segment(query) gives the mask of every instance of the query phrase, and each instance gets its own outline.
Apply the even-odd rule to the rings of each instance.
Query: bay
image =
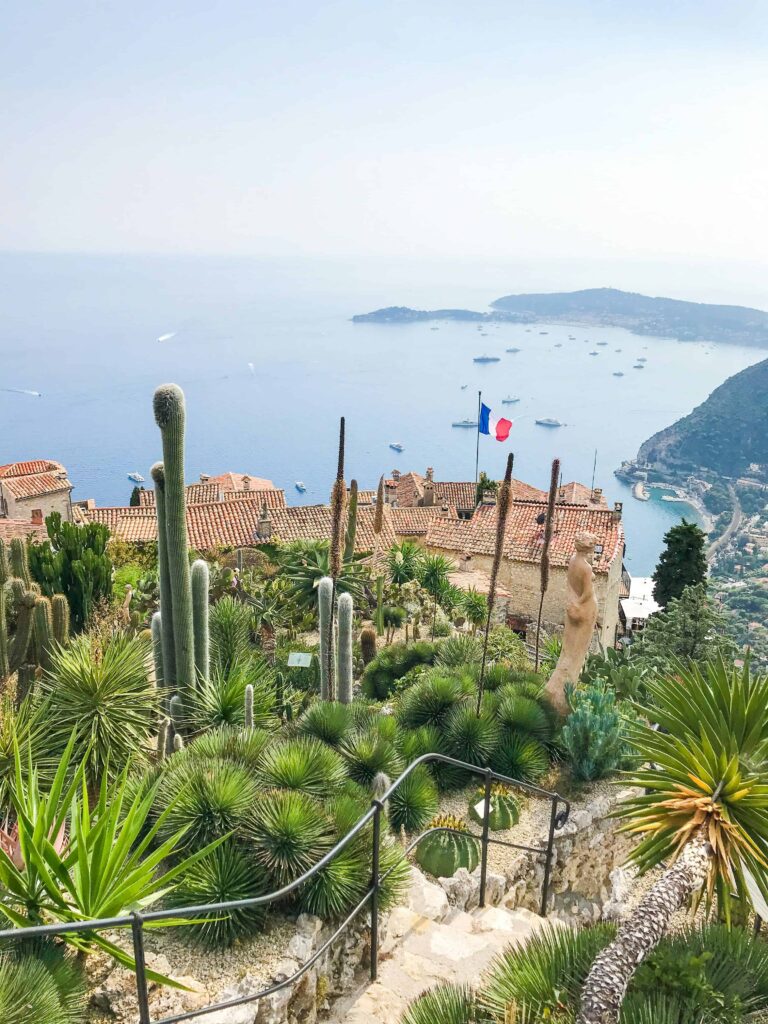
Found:
[[[498,295],[515,290],[514,279],[492,289],[465,267],[419,279],[414,263],[398,268],[300,258],[273,260],[217,257],[34,255],[0,255],[0,387],[41,391],[43,398],[0,391],[0,462],[49,457],[63,462],[75,485],[75,498],[94,497],[99,505],[127,503],[132,486],[126,474],[136,470],[149,479],[149,467],[161,454],[152,412],[152,393],[159,382],[175,381],[185,389],[188,406],[187,477],[233,470],[271,478],[295,504],[326,502],[335,466],[338,417],[347,416],[347,476],[372,489],[383,472],[434,467],[437,479],[472,479],[475,471],[475,432],[451,428],[453,420],[476,417],[479,390],[494,413],[515,419],[511,440],[517,477],[546,488],[552,457],[562,458],[563,479],[590,483],[597,449],[596,481],[610,501],[623,501],[629,572],[651,573],[668,527],[690,509],[672,502],[637,502],[612,473],[622,460],[635,455],[641,442],[697,405],[728,376],[766,356],[762,350],[634,336],[619,328],[546,325],[477,326],[458,323],[391,325],[350,323],[353,314],[392,304],[483,309]],[[480,469],[500,477],[509,446],[481,436]],[[539,417],[556,418],[567,425],[554,431],[534,424]],[[474,355],[499,355],[499,363],[474,364]],[[391,440],[406,446],[402,455],[388,449]],[[516,405],[501,405],[506,395],[521,397]],[[303,496],[293,486],[298,478],[307,485]],[[643,370],[632,369],[639,357],[646,360]]]

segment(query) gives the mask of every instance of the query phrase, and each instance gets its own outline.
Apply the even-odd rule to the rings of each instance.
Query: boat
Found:
[[[618,348],[614,350],[616,353],[621,353],[622,351],[622,349],[620,348]]]
[[[642,363],[637,363],[632,367],[635,369],[644,369],[645,365]]]
[[[543,336],[546,335],[548,335],[548,332],[546,331],[540,331],[539,334]]]
[[[481,332],[481,336],[486,337],[488,336],[487,332]]]
[[[389,445],[390,449],[401,453],[404,449],[404,445],[399,442],[390,442]]]
[[[556,343],[554,347],[555,348],[557,348],[562,347],[562,343]]]
[[[565,425],[559,421],[555,419],[549,418],[542,418],[540,419],[535,419],[535,424],[551,428],[559,428]]]
[[[596,344],[597,346],[602,347],[607,346],[608,343],[604,341],[598,341]]]
[[[569,335],[568,338],[568,340],[575,340],[575,336],[571,335]]]
[[[621,371],[615,371],[614,373],[613,371],[613,376],[618,377],[623,377],[624,373]]]
[[[440,327],[434,326],[429,329],[433,331],[438,331]]]
[[[478,428],[478,420],[465,419],[460,421],[455,421],[452,423],[452,427],[457,428]]]
[[[465,385],[461,385],[461,390],[466,390],[468,386],[467,384],[463,384]]]
[[[596,356],[600,354],[596,351],[594,350],[589,353],[590,356]]]
[[[495,357],[486,355],[482,355],[473,358],[473,362],[482,364],[499,362],[501,357]]]
[[[514,347],[510,347],[512,348],[508,348],[504,351],[511,354],[515,354],[522,350],[519,350],[521,349]]]
[[[295,483],[295,487],[298,492],[303,493],[306,491],[306,486],[303,481],[297,480]]]
[[[637,360],[638,363],[643,363],[647,362],[647,357],[638,357]]]
[[[137,472],[132,472],[127,474],[128,479],[138,484],[144,483],[145,479],[142,475]]]
[[[520,401],[519,397],[508,396],[502,399],[502,404],[514,404]]]

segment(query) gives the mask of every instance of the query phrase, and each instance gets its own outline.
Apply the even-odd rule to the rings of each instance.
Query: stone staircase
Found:
[[[359,985],[336,1002],[329,1017],[332,1024],[397,1024],[410,1002],[423,992],[440,982],[475,983],[497,954],[511,943],[523,943],[545,924],[544,920],[528,910],[491,906],[466,912],[450,907],[443,889],[427,880],[414,868],[408,906],[395,908],[389,915],[386,937],[380,948],[378,979],[373,983],[367,978],[361,979]]]

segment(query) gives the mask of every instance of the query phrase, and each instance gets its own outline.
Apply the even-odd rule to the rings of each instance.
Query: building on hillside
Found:
[[[623,630],[625,636],[630,637],[642,631],[651,615],[661,610],[661,606],[656,601],[653,595],[654,583],[652,577],[630,577],[628,592],[620,601],[620,619]]]
[[[598,611],[597,637],[604,647],[613,646],[621,634],[619,603],[626,577],[623,567],[624,535],[619,502],[613,509],[595,505],[560,503],[556,507],[554,528],[550,549],[550,577],[543,608],[543,622],[546,628],[559,630],[563,625],[568,593],[566,573],[577,532],[588,531],[597,537],[593,560]],[[510,506],[505,535],[505,543],[498,583],[506,597],[499,596],[498,602],[508,625],[523,635],[536,623],[540,596],[540,567],[547,502],[513,501]],[[457,566],[451,581],[464,587],[473,586],[487,593],[496,542],[496,505],[488,503],[479,506],[470,521],[436,517],[430,522],[424,542],[429,552],[447,555]]]
[[[286,503],[284,490],[276,488],[272,485],[264,488],[252,488],[238,490],[226,489],[219,483],[210,482],[186,485],[186,499],[187,505],[206,504],[242,500],[249,500],[262,504],[266,503],[268,507],[273,508],[285,507]],[[139,507],[155,507],[155,490],[142,488],[138,491]]]
[[[414,472],[403,473],[393,469],[391,477],[385,480],[385,501],[394,507],[407,508],[440,506],[444,504],[454,508],[460,519],[471,519],[477,505],[477,485],[471,481],[435,481],[433,467],[428,467],[424,476]],[[563,503],[607,507],[601,488],[589,488],[580,483],[573,481],[559,486],[558,500]],[[512,485],[512,499],[518,501],[547,502],[547,492],[513,478]]]
[[[27,540],[41,541],[47,539],[47,531],[43,522],[38,523],[31,520],[0,518],[0,539],[6,543],[15,538]]]
[[[0,517],[41,524],[51,512],[59,512],[64,521],[72,521],[71,494],[73,487],[67,476],[67,471],[60,463],[49,460],[33,460],[0,466]]]
[[[400,542],[408,540],[423,544],[430,524],[435,517],[457,520],[459,518],[456,508],[443,503],[439,505],[416,507],[387,506],[397,540]]]
[[[211,484],[219,486],[222,491],[252,491],[274,490],[275,486],[271,480],[247,474],[229,472],[215,476],[210,476],[206,474],[200,474],[200,484]]]

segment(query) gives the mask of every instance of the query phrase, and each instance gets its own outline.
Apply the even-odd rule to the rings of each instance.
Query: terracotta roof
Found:
[[[425,487],[428,482],[425,476],[412,472],[400,474],[399,479],[390,478],[385,481],[389,501],[395,501],[399,507],[415,507],[423,505]],[[434,501],[438,506],[444,501],[462,511],[473,510],[476,505],[476,484],[472,481],[445,481],[435,480],[434,485]],[[516,479],[512,482],[512,500],[531,501],[546,501],[546,492]]]
[[[206,503],[220,500],[221,491],[218,484],[203,484],[197,483],[186,486],[186,500],[188,504]],[[139,490],[139,500],[140,506],[149,507],[155,507],[155,493],[153,489],[143,489]]]
[[[377,496],[377,490],[358,490],[358,504],[361,505],[365,504],[369,505],[374,504]]]
[[[13,463],[0,466],[0,478],[5,478],[34,475],[42,473],[53,472],[64,472],[64,467],[59,463],[48,460],[34,460],[30,461]]]
[[[234,500],[187,506],[187,523],[190,547],[200,551],[224,546],[250,546],[279,540],[283,541],[328,539],[330,535],[330,510],[328,506],[276,507],[268,511],[272,531],[269,538],[258,536],[262,514],[262,503],[248,500]],[[143,506],[82,509],[86,520],[105,523],[113,535],[129,542],[140,543],[156,539],[157,528],[155,510]],[[356,550],[360,553],[373,551],[374,543],[373,527],[375,510],[372,506],[358,509]],[[382,548],[389,548],[396,540],[389,509],[385,509],[381,542]]]
[[[286,508],[285,493],[283,489],[279,489],[274,488],[243,491],[222,492],[220,500],[224,502],[243,501],[252,501],[257,503],[260,509],[265,503],[268,508]]]
[[[208,477],[200,482],[219,485],[225,491],[237,491],[246,490],[245,481],[247,480],[250,488],[254,490],[259,490],[274,489],[274,485],[272,481],[265,478],[244,474],[228,472],[217,476]]]
[[[25,538],[30,537],[35,540],[44,540],[47,536],[47,532],[44,525],[34,524],[29,520],[25,520],[0,518],[0,539],[7,542],[14,538]]]
[[[575,481],[561,485],[558,492],[558,498],[570,504],[591,504],[601,507],[607,507],[607,503],[605,497],[601,494],[595,495],[590,487]]]
[[[72,484],[67,478],[66,471],[61,464],[47,460],[35,460],[26,462],[8,464],[0,467],[0,494],[4,491],[17,499],[26,499],[72,489]]]
[[[458,519],[455,507],[448,507],[445,511],[441,505],[423,507],[409,508],[396,506],[390,508],[394,533],[399,536],[422,536],[426,535],[429,524],[437,515],[445,518]]]
[[[595,572],[606,572],[614,559],[622,554],[624,539],[623,525],[610,509],[574,504],[562,504],[557,506],[554,532],[550,549],[551,565],[566,567],[573,552],[575,535],[585,530],[595,534],[603,548],[602,554],[595,554],[593,564]],[[435,519],[431,522],[426,537],[426,545],[431,548],[442,548],[446,550],[491,555],[495,552],[496,506],[480,506],[472,519],[467,522]],[[505,540],[505,557],[514,561],[539,562],[543,541],[543,526],[535,521],[546,509],[546,503],[513,502],[510,507]]]

